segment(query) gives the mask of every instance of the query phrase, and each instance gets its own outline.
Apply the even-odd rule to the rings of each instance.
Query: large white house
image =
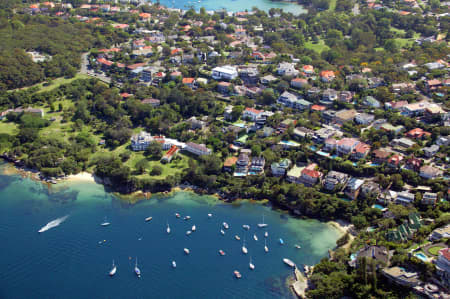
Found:
[[[191,153],[199,156],[204,155],[210,155],[211,153],[211,149],[207,148],[204,144],[198,144],[190,142],[189,142],[185,145],[187,146],[183,149]]]
[[[227,65],[225,66],[221,66],[217,67],[212,70],[212,78],[216,80],[232,80],[238,77],[238,73],[237,68],[232,66]]]
[[[249,119],[253,121],[254,121],[264,113],[264,110],[259,110],[252,108],[247,107],[243,112],[243,115],[242,115],[244,119]]]

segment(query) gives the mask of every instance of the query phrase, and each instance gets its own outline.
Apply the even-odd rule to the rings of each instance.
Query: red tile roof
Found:
[[[194,83],[195,79],[196,78],[183,78],[182,83],[185,84],[190,84]]]

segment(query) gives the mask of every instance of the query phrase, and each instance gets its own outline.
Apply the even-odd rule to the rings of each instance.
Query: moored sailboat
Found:
[[[110,275],[111,277],[115,275],[117,270],[117,268],[114,262],[114,261],[113,259],[112,268],[109,273],[109,277]]]

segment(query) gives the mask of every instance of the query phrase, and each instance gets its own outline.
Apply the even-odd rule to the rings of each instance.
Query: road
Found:
[[[88,58],[88,54],[90,53],[83,53],[81,59],[81,67],[79,73],[91,76],[92,77],[96,78],[108,84],[112,83],[111,82],[111,78],[102,74],[98,74],[92,71],[88,70],[88,65],[89,63]]]

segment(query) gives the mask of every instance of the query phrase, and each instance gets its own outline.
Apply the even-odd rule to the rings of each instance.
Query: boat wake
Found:
[[[48,223],[37,232],[41,233],[44,232],[50,229],[58,226],[66,220],[69,216],[70,215],[66,215],[66,216],[61,217],[51,221],[51,222]]]

